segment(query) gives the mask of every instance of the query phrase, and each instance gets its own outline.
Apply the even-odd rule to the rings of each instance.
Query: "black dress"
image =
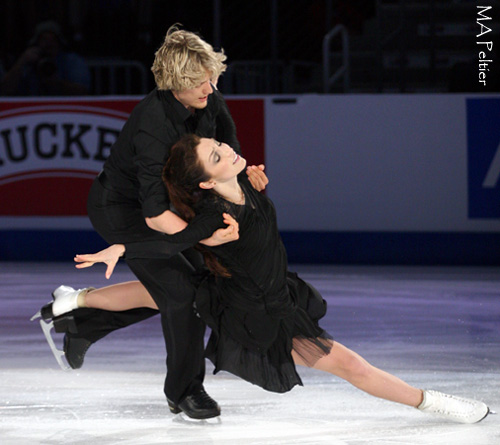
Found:
[[[245,174],[241,174],[239,181],[245,196],[245,205],[236,205],[214,195],[197,209],[197,214],[185,230],[169,237],[171,242],[194,243],[211,236],[216,229],[223,227],[222,212],[230,213],[239,223],[239,240],[210,249],[231,274],[230,278],[206,276],[198,288],[196,302],[198,312],[212,330],[205,354],[215,365],[215,374],[221,369],[230,372],[269,391],[285,392],[302,383],[296,371],[291,354],[293,348],[309,366],[329,352],[333,344],[332,337],[319,327],[317,322],[326,312],[326,303],[317,290],[287,269],[287,256],[278,231],[275,209],[271,201],[252,187]]]

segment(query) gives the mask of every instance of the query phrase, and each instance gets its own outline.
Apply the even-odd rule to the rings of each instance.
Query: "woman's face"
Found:
[[[232,179],[242,171],[246,165],[246,160],[236,153],[228,144],[219,142],[213,139],[201,138],[199,145],[197,147],[198,156],[204,168],[205,172],[209,175],[211,179],[217,183],[225,182]]]

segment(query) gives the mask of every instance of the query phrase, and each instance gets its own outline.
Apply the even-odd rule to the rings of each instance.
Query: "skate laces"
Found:
[[[487,414],[489,410],[487,406],[482,402],[475,400],[468,399],[431,390],[424,391],[425,396],[424,401],[419,408],[423,411],[450,418],[453,418],[460,421],[465,421],[466,423],[479,421]]]

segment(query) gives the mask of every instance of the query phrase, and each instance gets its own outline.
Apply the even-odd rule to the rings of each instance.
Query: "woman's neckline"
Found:
[[[239,183],[240,191],[240,200],[237,202],[220,195],[219,194],[220,198],[233,205],[240,206],[245,206],[248,200],[248,199],[243,186]]]

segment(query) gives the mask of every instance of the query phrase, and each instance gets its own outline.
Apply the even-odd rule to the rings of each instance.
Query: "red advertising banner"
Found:
[[[43,99],[0,99],[0,229],[16,229],[17,217],[73,217],[86,215],[86,197],[92,181],[100,169],[129,114],[141,98],[134,97],[113,98]],[[249,164],[264,163],[264,99],[228,99],[228,105],[235,120],[243,152]],[[23,218],[23,228],[40,228],[33,219],[33,225]],[[58,224],[59,228],[71,228],[71,224]]]

